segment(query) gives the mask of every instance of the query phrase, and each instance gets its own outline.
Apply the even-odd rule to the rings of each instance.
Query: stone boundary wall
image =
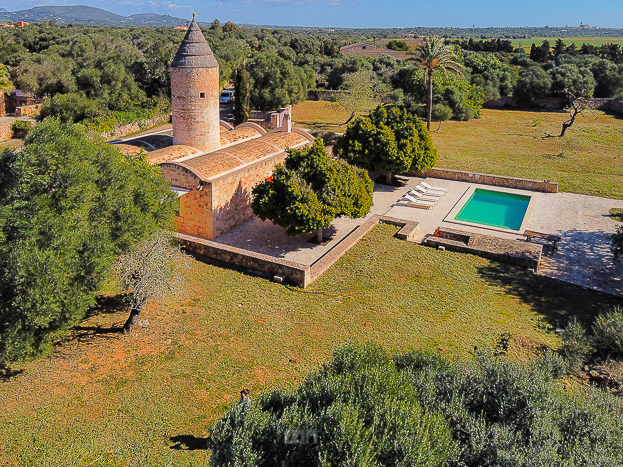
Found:
[[[428,178],[426,177],[444,179],[504,187],[551,193],[558,193],[558,182],[543,180],[535,180],[480,173],[439,168],[432,168],[420,173],[410,173],[407,175]]]
[[[544,98],[535,100],[534,105],[527,107],[519,104],[516,98],[506,96],[498,99],[486,101],[483,107],[492,109],[509,108],[518,109],[523,108],[528,109],[551,110],[562,110],[566,107],[567,101],[565,98]],[[595,110],[610,111],[617,113],[623,113],[623,101],[610,98],[595,98],[587,100]]]
[[[168,114],[155,117],[151,119],[147,119],[116,127],[110,132],[104,132],[100,134],[105,140],[110,141],[121,138],[130,134],[139,132],[143,130],[151,128],[155,126],[168,123],[172,115]]]
[[[36,116],[40,114],[41,107],[39,103],[34,105],[27,105],[15,108],[15,116],[17,117],[32,116]]]
[[[349,91],[333,90],[324,90],[312,89],[308,91],[308,95],[307,100],[314,101],[332,101],[336,95],[344,94],[349,93]]]

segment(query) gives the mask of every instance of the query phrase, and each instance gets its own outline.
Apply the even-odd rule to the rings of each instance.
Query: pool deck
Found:
[[[376,214],[419,223],[419,231],[412,240],[418,243],[440,226],[508,239],[525,240],[519,233],[506,232],[501,229],[458,224],[448,214],[462,203],[465,195],[475,187],[532,196],[532,207],[529,211],[521,228],[561,236],[562,240],[553,255],[543,256],[538,274],[555,278],[592,289],[623,296],[623,262],[614,265],[610,244],[610,236],[614,231],[617,223],[608,215],[610,208],[617,207],[623,208],[623,201],[569,193],[546,193],[503,188],[471,183],[436,179],[426,179],[432,185],[447,188],[448,192],[434,208],[429,210],[404,206],[397,202],[405,194],[420,182],[422,178],[408,178],[405,186],[399,188],[376,184],[374,191],[374,205],[368,217],[363,219],[336,219],[329,229],[325,229],[325,236],[331,236],[333,240],[325,245],[316,245],[307,241],[314,236],[310,234],[289,237],[285,235],[283,229],[271,223],[254,218],[217,238],[217,242],[304,264],[312,264],[372,215]]]

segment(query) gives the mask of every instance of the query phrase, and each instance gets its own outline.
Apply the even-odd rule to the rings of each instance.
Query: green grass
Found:
[[[323,131],[344,132],[347,128],[343,123],[351,116],[343,109],[331,102],[323,101],[307,101],[293,105],[293,120],[297,126],[318,131]]]
[[[623,44],[623,37],[590,37],[569,37],[561,38],[563,42],[567,45],[574,43],[579,48],[584,43],[591,45],[598,46],[605,44],[615,43],[616,44]],[[529,53],[532,44],[541,45],[544,40],[548,40],[553,47],[558,38],[556,37],[534,37],[530,39],[513,39],[512,41],[513,45],[520,46]]]
[[[539,345],[558,346],[555,329],[574,315],[587,324],[598,311],[623,301],[598,293],[468,255],[440,251],[395,239],[396,227],[380,224],[323,276],[306,290],[285,287],[268,281],[196,262],[190,274],[191,284],[179,302],[147,309],[141,319],[145,320],[130,337],[104,331],[122,325],[128,313],[111,298],[78,329],[72,339],[60,345],[53,357],[27,364],[22,374],[0,384],[0,459],[7,465],[173,465],[180,466],[203,465],[210,453],[202,448],[211,421],[236,400],[241,387],[250,387],[253,395],[264,389],[294,385],[331,355],[332,348],[345,341],[378,343],[389,349],[428,348],[459,356],[469,356],[475,347],[494,347],[504,333],[511,333],[509,351],[515,358],[525,358]]]
[[[438,124],[432,124],[432,138],[439,151],[437,166],[446,168],[527,178],[552,180],[560,182],[560,190],[564,191],[619,199],[623,198],[623,119],[595,111],[596,118],[589,113],[577,119],[564,138],[552,137],[547,135],[558,135],[563,121],[569,116],[565,113],[545,112],[510,111],[482,109],[482,118],[466,122],[444,122],[437,132]]]

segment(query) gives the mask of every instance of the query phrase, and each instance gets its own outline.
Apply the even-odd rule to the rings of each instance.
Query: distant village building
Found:
[[[276,165],[284,161],[287,148],[300,148],[311,144],[315,140],[308,132],[292,127],[291,106],[275,114],[274,129],[268,132],[257,124],[249,122],[234,127],[219,120],[219,97],[220,93],[218,64],[193,15],[188,31],[171,65],[172,118],[173,126],[172,134],[157,134],[125,140],[116,145],[122,152],[135,153],[146,150],[148,163],[161,166],[162,174],[180,199],[180,208],[175,219],[176,228],[181,233],[207,239],[214,239],[251,218],[253,214],[250,207],[251,191],[256,184],[270,177]]]

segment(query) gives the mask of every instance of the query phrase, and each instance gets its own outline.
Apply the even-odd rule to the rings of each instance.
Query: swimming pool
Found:
[[[455,220],[519,231],[531,198],[527,196],[481,189],[476,189],[454,218]]]

